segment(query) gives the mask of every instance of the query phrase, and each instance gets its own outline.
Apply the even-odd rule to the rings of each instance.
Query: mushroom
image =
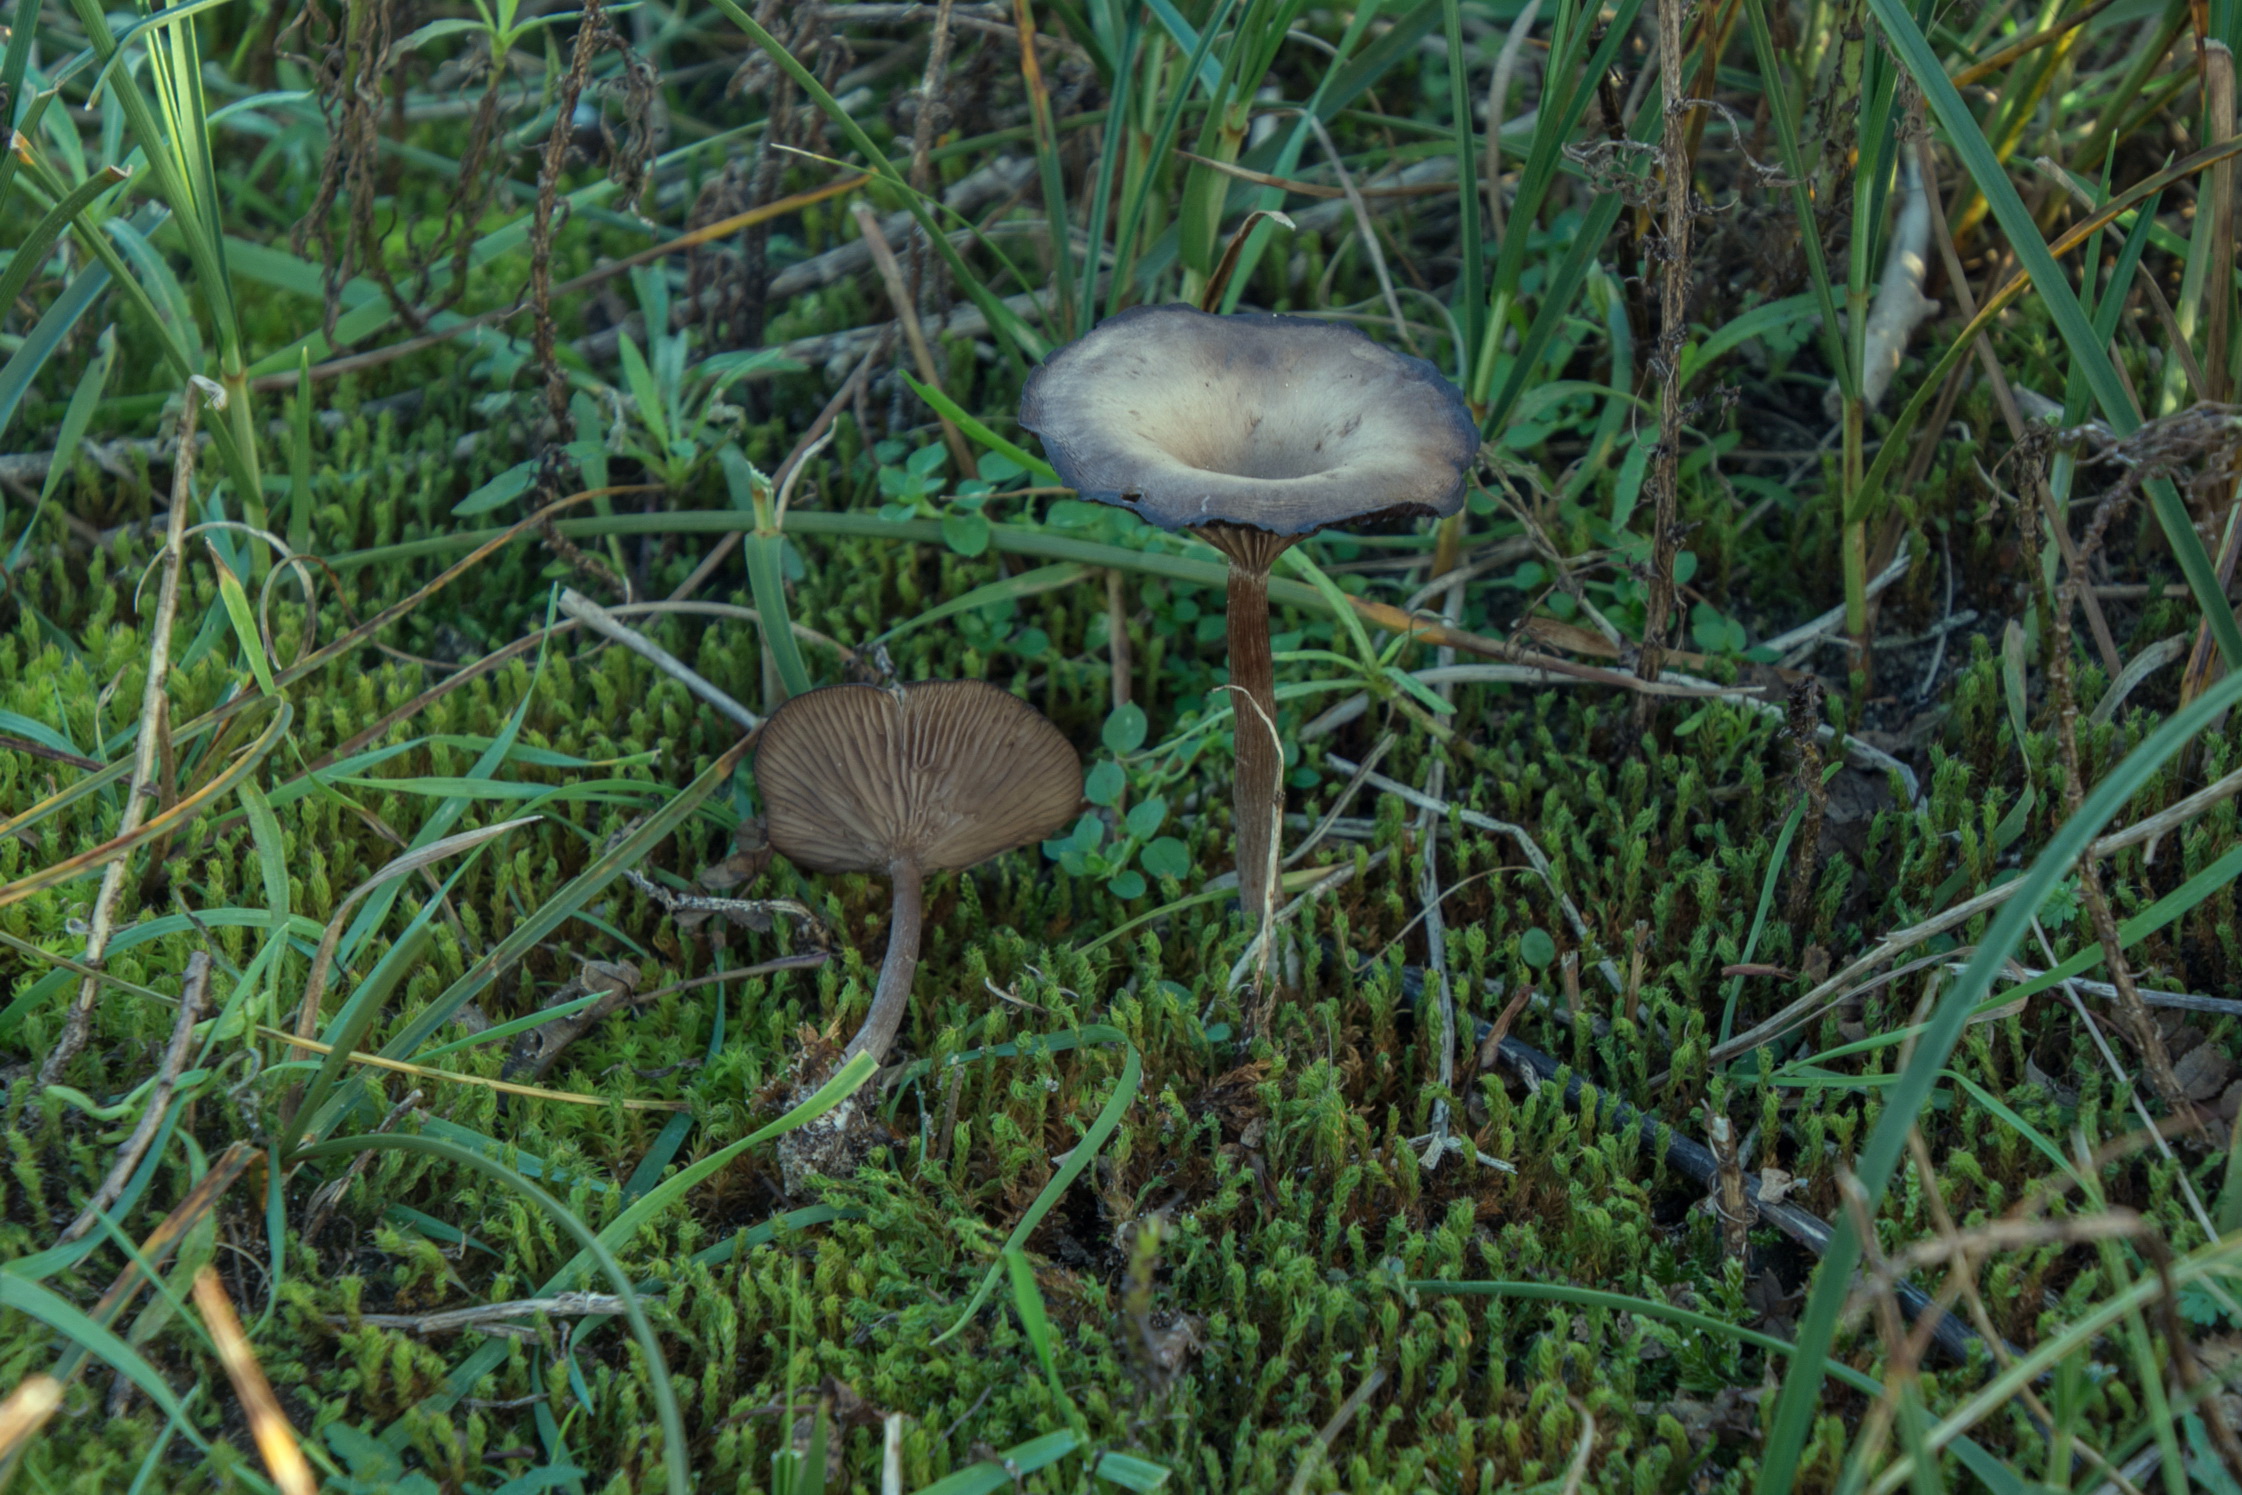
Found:
[[[1263,314],[1215,315],[1179,304],[1132,308],[1057,351],[1027,379],[1019,421],[1040,436],[1061,479],[1086,499],[1125,507],[1164,530],[1188,530],[1228,558],[1228,645],[1232,688],[1245,698],[1237,713],[1234,802],[1241,904],[1263,925],[1273,910],[1282,792],[1267,601],[1269,571],[1284,550],[1326,527],[1413,516],[1444,516],[1458,512],[1481,437],[1462,393],[1429,363],[1388,349],[1348,326],[1299,317]]]
[[[862,1051],[883,1058],[905,1016],[920,944],[924,877],[934,871],[963,869],[1055,832],[1074,814],[1083,792],[1079,760],[1072,746],[1039,712],[992,684],[966,680],[921,682],[889,688],[858,684],[833,685],[792,697],[766,720],[757,746],[756,779],[764,799],[769,843],[799,866],[816,872],[879,871],[890,879],[893,905],[887,950],[869,1015],[842,1055],[842,1063]]]

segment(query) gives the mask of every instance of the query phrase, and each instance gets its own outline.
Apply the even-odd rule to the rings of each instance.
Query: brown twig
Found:
[[[581,1291],[559,1293],[546,1297],[496,1302],[426,1314],[360,1313],[353,1318],[335,1315],[328,1321],[341,1329],[364,1324],[426,1337],[472,1330],[504,1335],[513,1327],[512,1321],[539,1316],[557,1317],[594,1315],[619,1316],[624,1313],[623,1300],[617,1295]]]
[[[1664,182],[1663,235],[1657,250],[1661,261],[1661,331],[1651,365],[1660,383],[1659,441],[1652,454],[1647,484],[1653,500],[1655,528],[1646,600],[1643,642],[1635,673],[1645,682],[1657,681],[1669,632],[1675,596],[1674,570],[1681,532],[1679,521],[1679,472],[1682,425],[1680,356],[1687,333],[1693,218],[1692,171],[1689,144],[1694,107],[1684,97],[1686,0],[1656,0],[1660,88],[1665,95],[1660,159]],[[1646,695],[1637,702],[1637,724],[1646,726],[1655,717],[1655,702]]]
[[[867,241],[876,267],[923,383],[936,392],[942,392],[943,383],[900,266],[880,226],[877,214],[866,203],[858,202],[852,210],[861,234]],[[978,475],[972,448],[948,417],[936,412],[944,440],[962,477],[970,478]]]
[[[537,365],[544,380],[548,419],[555,437],[569,429],[567,376],[556,359],[557,328],[552,312],[551,264],[559,183],[574,133],[576,108],[588,80],[593,57],[612,40],[601,0],[584,0],[569,68],[563,75],[555,102],[555,114],[542,157],[529,240],[532,260],[530,298],[533,315],[533,341]]]
[[[1716,1163],[1715,1188],[1711,1203],[1720,1221],[1724,1255],[1731,1261],[1743,1262],[1748,1247],[1750,1227],[1756,1218],[1756,1206],[1747,1191],[1732,1123],[1725,1114],[1714,1113],[1707,1120],[1707,1141]]]
[[[58,763],[85,771],[97,772],[108,766],[103,763],[8,733],[0,733],[0,750],[21,753],[35,758]]]
[[[1953,238],[1938,191],[1935,152],[1927,122],[1921,119],[1923,103],[1919,92],[1911,96],[1910,109],[1916,117],[1917,148],[1936,245],[1939,249],[1948,285],[1965,323],[1975,320],[1978,307]],[[1987,331],[1974,340],[1974,350],[2012,440],[2022,443],[2029,430]],[[2095,593],[2091,589],[2080,593],[2098,649],[2102,650],[2106,669],[2116,654],[2114,639]],[[2068,547],[2070,535],[2059,514],[2053,516],[2060,543]],[[2153,275],[2144,275],[2142,279],[2153,288]],[[1935,423],[1925,429],[1940,429]]]
[[[761,719],[642,633],[627,626],[606,609],[571,588],[563,588],[559,603],[560,610],[596,633],[637,653],[662,673],[680,682],[693,694],[750,733],[760,728]]]
[[[1785,916],[1793,926],[1804,930],[1820,863],[1820,841],[1828,794],[1823,778],[1823,764],[1816,730],[1822,716],[1823,694],[1819,681],[1810,679],[1795,687],[1789,702],[1787,728],[1797,760],[1797,782],[1804,808],[1798,841],[1793,851],[1794,863]]]

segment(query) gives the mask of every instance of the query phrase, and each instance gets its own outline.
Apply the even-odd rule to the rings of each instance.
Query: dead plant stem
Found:
[[[158,599],[152,624],[131,787],[116,836],[129,837],[143,824],[157,769],[168,730],[168,679],[171,657],[171,636],[177,616],[185,529],[193,506],[196,420],[202,396],[221,409],[227,397],[220,387],[197,375],[189,381],[181,420],[165,546],[161,556]],[[98,983],[89,976],[83,980],[58,1038],[39,1070],[41,1087],[55,1082],[87,1040]],[[89,966],[100,966],[112,934],[129,858],[122,856],[108,866],[93,909],[84,959]]]
[[[1674,571],[1680,536],[1678,483],[1683,420],[1680,357],[1686,335],[1690,283],[1693,189],[1689,144],[1693,106],[1684,96],[1684,20],[1688,7],[1684,0],[1656,0],[1660,86],[1664,94],[1661,163],[1664,180],[1663,234],[1658,249],[1661,266],[1661,330],[1651,367],[1660,382],[1659,440],[1652,456],[1648,483],[1653,499],[1655,525],[1638,677],[1647,683],[1657,681],[1668,639],[1675,596]],[[1645,695],[1637,700],[1637,724],[1646,727],[1656,713],[1655,699]]]

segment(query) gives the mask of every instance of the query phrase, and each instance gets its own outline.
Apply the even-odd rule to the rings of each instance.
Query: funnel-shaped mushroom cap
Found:
[[[1478,430],[1461,392],[1426,361],[1394,352],[1347,325],[1267,314],[1211,315],[1182,304],[1126,310],[1052,355],[1027,381],[1020,410],[1021,425],[1039,434],[1061,478],[1088,499],[1125,506],[1166,530],[1228,523],[1292,537],[1371,518],[1452,514],[1463,503],[1465,471],[1480,447]]]
[[[818,871],[885,870],[903,860],[926,872],[967,867],[1057,831],[1073,814],[1083,793],[1079,759],[1070,743],[1036,710],[995,686],[971,680],[918,682],[893,690],[852,683],[821,688],[790,699],[766,720],[757,749],[756,780],[764,798],[770,842],[799,866]]]

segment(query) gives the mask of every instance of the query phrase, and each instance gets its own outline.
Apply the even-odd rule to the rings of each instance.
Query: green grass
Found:
[[[2012,967],[2113,982],[2099,911],[2139,987],[2242,1003],[2238,798],[2098,860],[2104,910],[2078,870],[2089,846],[2241,771],[2227,418],[2197,401],[2234,388],[2232,237],[2208,210],[2238,147],[2176,3],[2021,9],[1706,3],[1683,19],[1695,240],[1683,324],[1665,337],[1659,3],[1537,8],[1498,119],[1483,110],[1515,0],[1401,0],[1344,11],[1293,0],[1049,0],[1033,69],[997,12],[961,12],[935,127],[913,134],[931,18],[833,17],[826,48],[793,6],[611,10],[554,196],[550,360],[526,308],[542,161],[581,16],[432,7],[309,17],[253,0],[135,14],[15,0],[0,71],[24,145],[0,180],[0,1394],[52,1374],[62,1410],[0,1454],[5,1490],[275,1488],[187,1287],[214,1266],[319,1478],[334,1491],[1298,1490],[2081,1489],[2131,1459],[2136,1489],[2218,1489],[2223,1348],[2242,1323],[2242,1152],[2175,1115],[2115,1002]],[[1429,357],[1475,401],[1491,459],[1452,528],[1314,538],[1272,590],[1294,822],[1344,815],[1286,882],[1304,890],[1266,1026],[1227,984],[1251,937],[1215,880],[1232,869],[1219,567],[1209,550],[1060,492],[1012,416],[1033,362],[1111,309],[1207,294],[1231,307],[1340,316]],[[600,600],[749,709],[884,660],[900,678],[985,677],[1034,703],[1083,751],[1088,806],[1060,838],[929,884],[925,952],[892,1072],[803,1093],[806,1063],[861,1022],[887,932],[882,884],[772,864],[732,897],[800,900],[817,922],[694,920],[644,888],[708,892],[760,804],[735,725],[557,611],[563,585]],[[1623,1128],[1477,1062],[1470,1027],[1532,989],[1509,1032],[1690,1139],[1723,1117],[1836,1233],[1827,1267],[1763,1221],[1732,1256],[1700,1190]],[[1879,406],[1862,393],[1902,151],[1927,131],[1937,181],[1927,321]],[[2008,1222],[1959,1276],[1920,1256],[1907,1275],[2008,1346],[1963,1365],[1919,1358],[1850,1273]],[[809,275],[857,236],[854,203],[913,224],[935,382],[899,338],[846,390],[893,304],[869,265]],[[1455,626],[1537,651],[1541,680],[1417,678],[1441,659],[1395,619],[1451,560],[1472,566]],[[780,1136],[857,1087],[889,1139],[854,1176],[785,1192]],[[530,1088],[500,1089],[515,1036],[591,1000],[620,964],[645,1000],[590,1027]],[[2216,1107],[2241,1049],[2231,1009],[2153,1012],[2178,1071]],[[145,804],[127,828],[174,491],[190,494]],[[1810,670],[1825,686],[1817,722],[1899,757],[1923,794],[1709,685],[1757,687],[1779,708]],[[1778,1039],[1729,1045],[1900,932],[2003,887],[1976,917],[1884,951]],[[1426,977],[1425,858],[1462,1031],[1448,1085]],[[1678,594],[1664,697],[1631,689],[1658,584]],[[194,952],[216,973],[178,1074],[158,1075]],[[174,459],[189,374],[226,393],[194,465]],[[792,193],[792,207],[621,274],[616,261]],[[330,174],[343,277],[290,236]],[[305,56],[328,49],[377,109],[324,112]],[[1384,739],[1381,775],[1443,790],[1444,816],[1348,781]],[[955,214],[940,193],[1003,159],[1026,186]],[[2000,382],[2060,405],[2071,438],[2011,427]],[[86,1045],[43,1077],[97,956]],[[420,1319],[525,1298],[546,1310],[457,1330]],[[1758,646],[1835,607],[1839,623],[1784,662]],[[1477,175],[1497,124],[1506,179],[1498,234]],[[2110,712],[2111,667],[2182,641]],[[1468,1151],[1423,1161],[1439,1115]],[[1679,447],[1654,450],[1669,382]]]

